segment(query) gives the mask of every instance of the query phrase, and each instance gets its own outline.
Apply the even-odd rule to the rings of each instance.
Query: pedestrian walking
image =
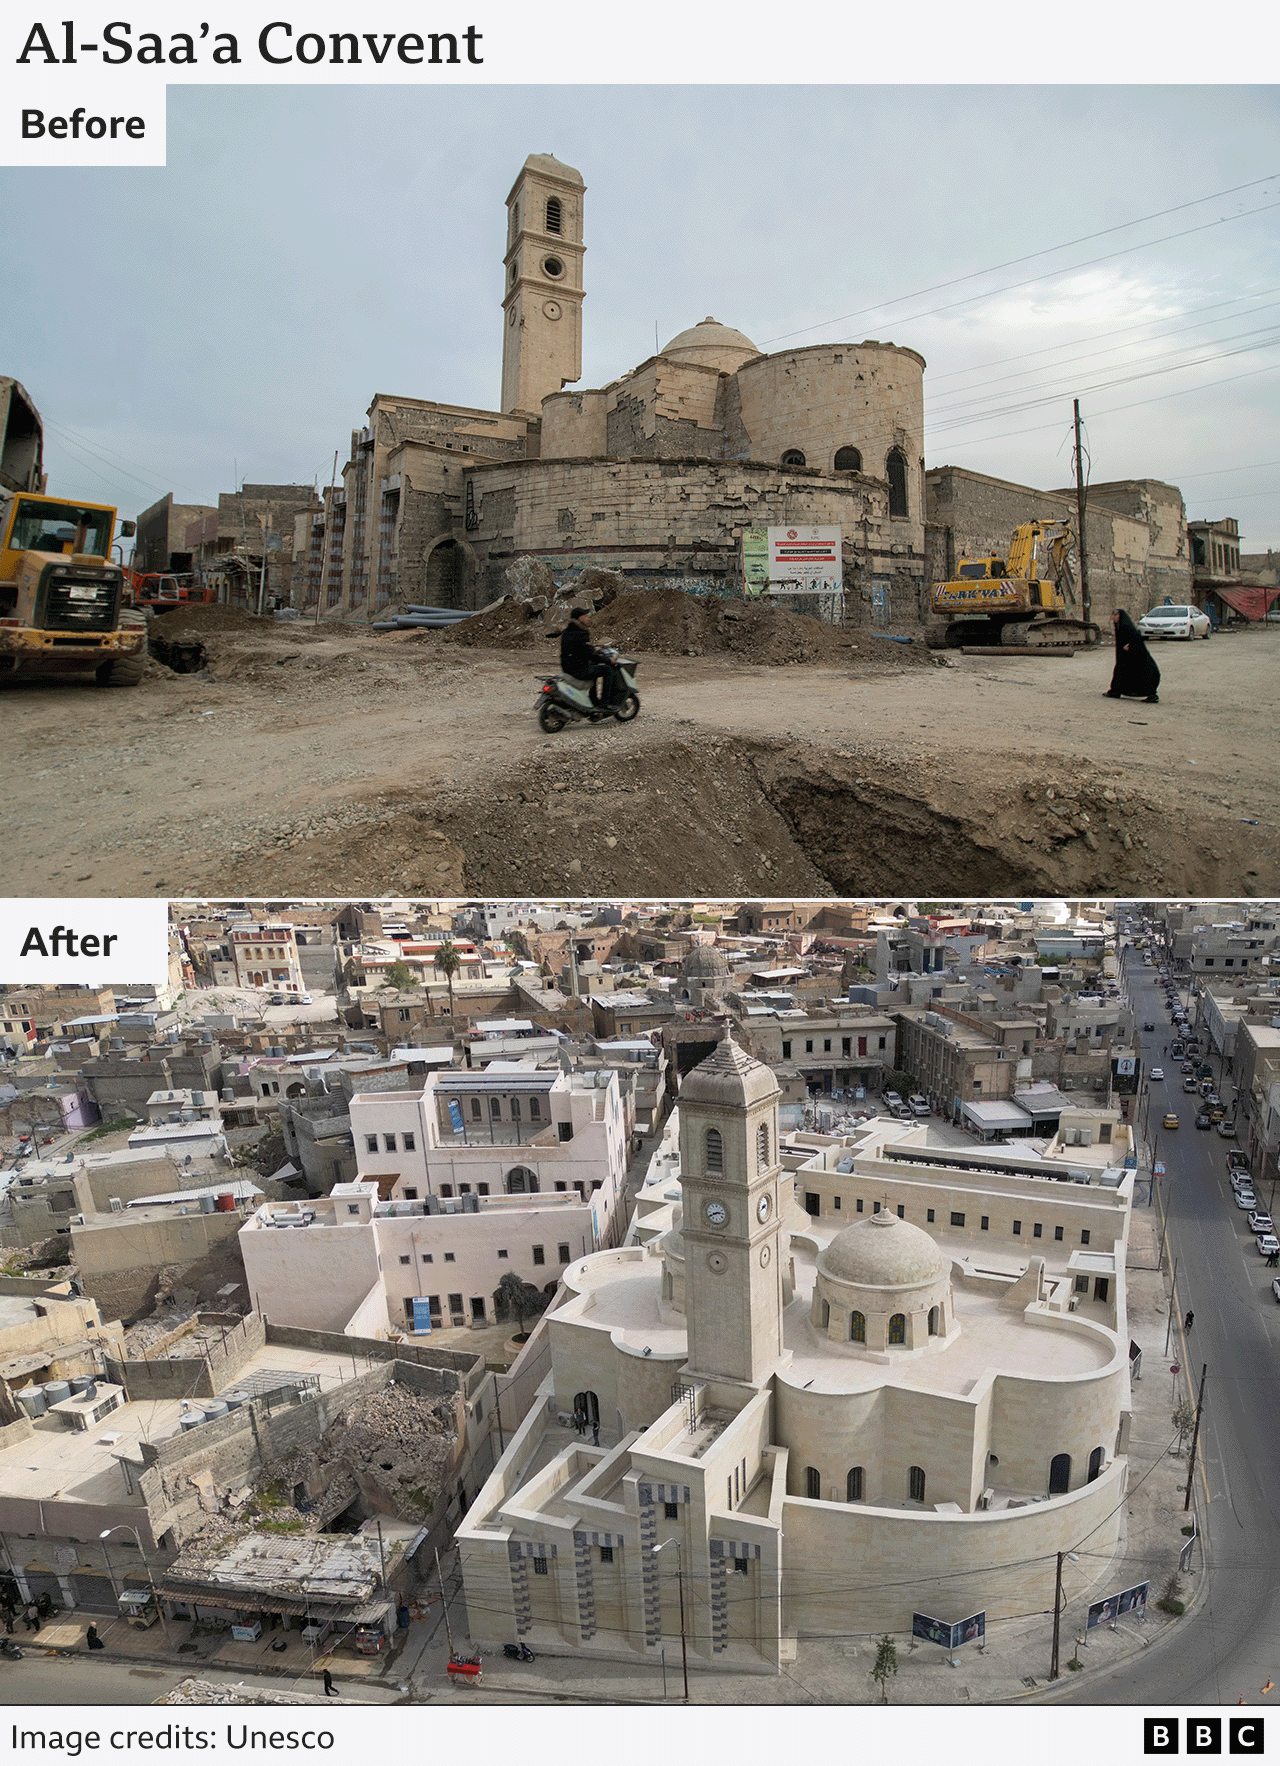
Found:
[[[598,1419],[592,1423],[593,1441],[593,1445],[597,1447],[600,1445],[599,1432],[599,1426]]]
[[[1194,1311],[1188,1310],[1185,1316],[1184,1323],[1184,1331],[1190,1331],[1194,1323]]]
[[[577,1433],[581,1436],[585,1434],[586,1420],[586,1414],[582,1407],[578,1405],[574,1412],[574,1421]]]
[[[36,1602],[33,1600],[28,1602],[24,1610],[24,1623],[27,1630],[38,1633],[41,1627],[41,1622]]]
[[[1113,613],[1115,649],[1115,664],[1111,681],[1106,696],[1114,698],[1141,697],[1149,703],[1157,703],[1160,672],[1139,631],[1127,611],[1120,609]]]
[[[338,1696],[335,1684],[330,1669],[326,1668],[322,1672],[322,1679],[324,1696]]]

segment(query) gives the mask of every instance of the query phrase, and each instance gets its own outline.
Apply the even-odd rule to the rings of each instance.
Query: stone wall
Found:
[[[1175,601],[1186,601],[1191,587],[1182,499],[1176,488],[1152,480],[1090,487],[1086,523],[1086,559],[1094,621],[1107,627],[1113,609],[1122,606],[1136,616],[1168,596]],[[1007,555],[1014,528],[1025,522],[1069,520],[1075,528],[1077,515],[1074,492],[1039,490],[945,465],[926,472],[926,515],[933,528],[927,539],[930,583],[946,580],[957,558]]]
[[[219,1342],[200,1347],[198,1352],[175,1358],[107,1359],[107,1380],[124,1386],[129,1400],[213,1397],[234,1382],[243,1367],[265,1343],[265,1321],[255,1312],[242,1319],[229,1318],[224,1321],[214,1314],[197,1314],[198,1324],[225,1323],[226,1328]],[[153,1345],[153,1353],[176,1346],[191,1327],[187,1324]]]

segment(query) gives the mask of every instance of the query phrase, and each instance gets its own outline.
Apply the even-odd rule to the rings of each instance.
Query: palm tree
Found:
[[[453,978],[461,966],[461,957],[451,940],[447,938],[438,946],[435,955],[435,965],[445,976],[448,988],[450,1016],[454,1016],[454,1001]]]
[[[535,1287],[521,1278],[515,1271],[503,1275],[495,1292],[495,1299],[502,1310],[517,1320],[519,1334],[524,1335],[524,1324],[526,1317],[537,1314],[545,1306],[546,1297]]]

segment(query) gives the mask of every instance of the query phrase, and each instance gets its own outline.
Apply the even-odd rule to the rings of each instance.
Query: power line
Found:
[[[1196,199],[1123,223],[1107,228],[997,264],[976,272],[971,272],[902,296],[894,297],[856,311],[808,326],[792,332],[765,339],[765,343],[776,343],[836,324],[882,311],[885,307],[920,298],[983,276],[996,274],[1001,271],[1046,255],[1092,241],[1193,207],[1272,182],[1276,174],[1271,175]],[[1185,231],[1194,232],[1244,217],[1244,215],[1227,216]],[[1171,234],[1160,240],[1144,242],[1150,244],[1162,243],[1168,240],[1185,236],[1185,234]],[[1088,263],[1107,261],[1105,256],[1075,267],[1087,267]],[[1264,208],[1244,212],[1248,214],[1265,212]],[[1066,274],[1066,270],[1046,274]],[[1122,253],[1113,253],[1106,256],[1124,255]],[[1130,251],[1143,247],[1129,247]],[[984,296],[969,297],[978,300]],[[1023,286],[1027,284],[1015,284],[1014,286]],[[1045,279],[1037,277],[1030,280]],[[947,308],[934,309],[940,311]],[[990,292],[1005,292],[999,290]],[[962,302],[953,304],[967,304]]]

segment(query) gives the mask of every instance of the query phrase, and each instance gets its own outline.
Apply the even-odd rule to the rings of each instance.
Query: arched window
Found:
[[[923,1468],[914,1465],[909,1468],[909,1498],[914,1501],[923,1502],[925,1498],[925,1473]]]
[[[1088,1474],[1087,1481],[1092,1482],[1099,1477],[1102,1467],[1104,1456],[1104,1450],[1102,1446],[1098,1446],[1091,1452],[1088,1464]]]
[[[1069,1490],[1071,1467],[1071,1456],[1061,1452],[1051,1460],[1049,1474],[1049,1495],[1065,1494]]]
[[[859,1310],[851,1313],[850,1324],[850,1341],[865,1343],[866,1337],[866,1322],[865,1317]]]
[[[723,1144],[720,1132],[713,1128],[707,1130],[705,1138],[705,1168],[708,1173],[720,1174],[723,1170]]]
[[[889,1319],[888,1340],[889,1344],[905,1345],[906,1337],[906,1317],[902,1314],[895,1314]]]
[[[856,447],[844,446],[837,450],[834,460],[834,470],[838,472],[843,471],[858,472],[862,471],[862,457],[860,452]]]
[[[553,197],[549,197],[546,204],[545,227],[546,232],[559,235],[562,231],[562,207],[560,199]]]
[[[907,480],[907,464],[905,456],[900,449],[894,448],[888,455],[886,461],[886,475],[889,485],[889,513],[891,517],[906,517],[908,513]]]
[[[821,1500],[821,1477],[818,1469],[811,1466],[806,1468],[806,1497],[815,1500]]]
[[[474,1097],[470,1100],[471,1108],[471,1115],[473,1119],[479,1119],[482,1113],[480,1100]]]
[[[769,1131],[767,1123],[761,1123],[757,1132],[757,1163],[759,1169],[766,1169],[770,1163],[769,1142]]]
[[[826,1300],[822,1300],[820,1307],[820,1328],[824,1330],[828,1330],[830,1323],[830,1303]]]
[[[506,1193],[511,1194],[539,1193],[539,1180],[537,1174],[528,1167],[517,1165],[509,1170],[505,1179]]]
[[[804,467],[806,463],[805,453],[797,449],[788,449],[781,455],[781,465],[785,467]]]
[[[849,1469],[846,1482],[846,1498],[849,1503],[863,1501],[864,1485],[864,1467],[859,1466]]]
[[[930,1308],[928,1316],[928,1335],[936,1335],[940,1333],[941,1321],[941,1315],[940,1308],[936,1305]]]

